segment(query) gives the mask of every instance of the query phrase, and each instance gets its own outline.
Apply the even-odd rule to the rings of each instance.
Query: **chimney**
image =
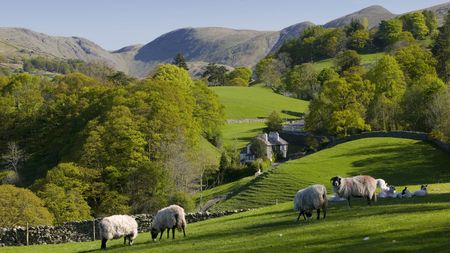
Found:
[[[269,138],[270,140],[279,141],[279,133],[277,132],[270,132],[269,134]]]

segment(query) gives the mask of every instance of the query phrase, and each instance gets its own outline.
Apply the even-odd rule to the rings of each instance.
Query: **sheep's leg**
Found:
[[[347,198],[348,203],[348,207],[351,208],[351,204],[350,197]]]
[[[159,240],[161,240],[164,232],[164,228],[163,230],[162,228]]]
[[[320,209],[321,208],[317,209],[317,220],[320,220]]]
[[[167,239],[169,239],[170,229],[171,228],[167,228]]]
[[[305,222],[307,219],[305,213],[303,211],[303,215]]]
[[[101,249],[104,250],[106,249],[106,245],[107,239],[104,239],[103,237],[101,244]]]
[[[185,237],[186,237],[185,230],[185,226],[186,225],[182,224],[182,228],[184,236]]]
[[[172,239],[175,239],[175,227],[173,227],[172,230]]]
[[[367,198],[368,201],[368,205],[371,205],[371,197],[369,195]]]
[[[124,236],[124,245],[126,245],[126,242],[127,236],[128,235]]]
[[[302,214],[302,212],[299,212],[298,219],[297,217],[297,222],[298,222]]]
[[[327,218],[326,217],[326,209],[322,209],[323,213],[323,219]]]

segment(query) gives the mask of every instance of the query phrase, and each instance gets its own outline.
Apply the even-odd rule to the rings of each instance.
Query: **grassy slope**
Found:
[[[434,194],[426,197],[410,199],[398,199],[380,200],[375,206],[369,207],[359,201],[350,211],[342,204],[331,203],[326,220],[295,223],[296,215],[292,210],[292,202],[267,207],[243,213],[187,225],[187,237],[183,239],[177,231],[178,238],[173,241],[166,239],[164,234],[163,240],[155,243],[150,242],[148,233],[141,233],[132,247],[122,246],[123,240],[115,240],[108,243],[108,252],[183,252],[303,252],[447,252],[450,245],[448,238],[450,227],[449,213],[450,205],[450,186],[446,185],[446,193]],[[7,247],[1,249],[5,253],[16,252],[100,252],[100,241],[81,243],[71,243],[55,245],[45,245],[25,247]],[[368,240],[362,239],[369,236]]]
[[[415,190],[421,184],[450,183],[450,155],[427,144],[419,141],[393,138],[369,138],[342,144],[332,148],[324,150],[301,159],[290,161],[280,166],[272,173],[259,179],[247,188],[231,198],[213,207],[215,209],[232,209],[246,207],[258,207],[291,200],[297,190],[310,184],[319,183],[326,185],[331,191],[329,180],[332,176],[338,175],[345,176],[349,175],[368,174],[378,178],[383,178],[389,183],[397,186],[412,185],[410,189]],[[435,186],[430,186],[432,192]]]
[[[267,178],[259,182],[259,188],[252,199],[264,200],[270,191],[277,192],[282,196],[287,193],[286,203],[270,206],[247,212],[188,225],[186,238],[178,238],[174,241],[165,239],[156,243],[149,242],[149,233],[142,233],[132,247],[123,247],[121,239],[108,242],[109,252],[274,252],[412,252],[448,252],[450,245],[448,238],[450,231],[450,172],[448,167],[450,156],[425,143],[411,140],[388,138],[373,138],[349,142],[288,163],[279,168]],[[330,203],[327,220],[295,223],[296,214],[292,210],[292,196],[298,188],[314,182],[323,183],[329,186],[329,177],[336,174],[348,175],[365,173],[384,178],[390,183],[398,185],[416,185],[422,183],[430,183],[430,196],[407,199],[381,199],[371,208],[362,200],[354,201],[354,206],[350,211],[344,203]],[[100,241],[81,243],[71,243],[56,245],[44,245],[25,247],[4,247],[1,252],[99,252]],[[292,188],[288,184],[295,184]]]
[[[236,123],[234,124],[225,124],[222,129],[223,137],[223,141],[225,146],[234,146],[238,148],[242,148],[254,137],[261,133],[265,127],[265,123]]]
[[[220,101],[225,107],[225,114],[227,119],[255,118],[266,117],[274,110],[279,111],[283,110],[301,113],[307,110],[308,102],[280,95],[275,93],[270,89],[261,86],[243,87],[231,87],[213,87],[212,89],[219,95]],[[296,118],[293,115],[283,114],[283,117],[290,118]]]
[[[248,176],[250,177],[245,177],[235,181],[228,183],[203,191],[203,202],[205,203],[209,200],[215,198],[215,197],[223,195],[233,190],[243,186],[248,183],[248,182],[254,178],[254,176]],[[201,193],[197,192],[195,195],[195,198],[197,202],[199,201]]]
[[[361,55],[361,62],[363,66],[369,67],[378,61],[385,53],[375,53],[371,54],[365,54]],[[319,71],[325,68],[333,67],[333,64],[334,58],[330,58],[325,60],[319,61],[314,64],[317,70]]]

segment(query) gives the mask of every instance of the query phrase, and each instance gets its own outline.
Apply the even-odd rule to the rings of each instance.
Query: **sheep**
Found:
[[[389,186],[388,188],[386,181],[385,183],[385,180],[381,179],[376,179],[377,185],[377,187],[381,189],[383,191],[389,190]]]
[[[350,198],[353,197],[363,197],[367,198],[369,206],[371,203],[376,201],[376,196],[375,192],[377,187],[377,181],[373,177],[369,176],[361,176],[357,176],[348,178],[343,178],[339,176],[334,176],[331,180],[333,186],[333,190],[338,197],[346,198],[348,203],[348,207],[351,207]]]
[[[408,189],[408,187],[406,187],[402,190],[401,195],[401,197],[404,198],[411,198],[412,196],[412,195]]]
[[[420,190],[415,191],[412,195],[413,196],[426,196],[428,193],[427,189],[428,185],[421,185],[421,186]]]
[[[379,198],[396,198],[398,195],[396,191],[396,187],[391,185],[387,187],[387,189],[382,190],[378,195]]]
[[[100,236],[102,239],[101,245],[101,249],[106,249],[106,244],[107,240],[116,239],[124,236],[124,246],[128,238],[129,245],[132,245],[134,240],[138,235],[138,225],[136,221],[133,217],[126,215],[114,215],[112,216],[106,217],[101,220],[99,224],[100,232]]]
[[[176,227],[179,231],[183,230],[184,237],[186,236],[185,232],[186,222],[185,217],[185,213],[183,208],[177,205],[172,205],[159,210],[152,221],[150,234],[151,233],[152,241],[156,241],[159,232],[161,233],[160,237],[160,241],[165,229],[167,229],[167,238],[169,238],[169,232],[172,228],[172,236],[175,240],[175,229]]]
[[[323,219],[327,218],[326,217],[327,205],[328,207],[327,192],[325,186],[318,184],[316,184],[300,190],[296,194],[294,200],[294,210],[300,212],[297,219],[297,223],[302,215],[306,221],[305,213],[308,218],[308,220],[311,219],[312,211],[317,210],[317,219],[320,220],[320,208],[323,212]]]

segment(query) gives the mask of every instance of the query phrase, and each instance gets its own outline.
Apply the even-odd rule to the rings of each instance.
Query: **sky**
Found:
[[[219,0],[104,0],[6,0],[1,3],[0,27],[22,27],[47,34],[61,36],[76,36],[86,38],[109,50],[115,50],[132,44],[146,44],[161,35],[175,29],[186,27],[203,27],[210,26],[240,29],[269,30],[274,31],[304,21],[310,21],[316,24],[323,24],[331,20],[372,5],[380,5],[392,12],[397,14],[448,2],[443,0],[381,0],[375,1],[361,0]]]

